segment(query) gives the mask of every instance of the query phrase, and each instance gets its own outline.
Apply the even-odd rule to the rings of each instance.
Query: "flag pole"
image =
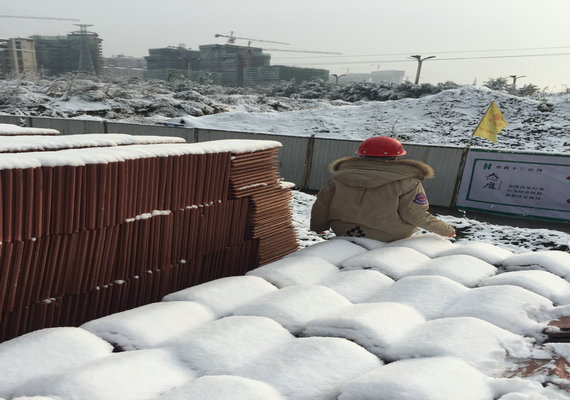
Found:
[[[466,162],[467,155],[472,144],[474,139],[474,134],[480,126],[484,118],[484,117],[491,107],[493,100],[483,115],[474,131],[472,133],[465,147],[463,148],[457,175],[454,187],[454,190],[452,198],[451,207],[454,208],[456,207],[460,184],[462,179],[463,172]]]

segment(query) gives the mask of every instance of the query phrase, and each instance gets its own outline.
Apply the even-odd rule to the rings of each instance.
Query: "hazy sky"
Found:
[[[10,18],[0,17],[0,38],[66,34],[79,28],[73,24],[89,24],[88,30],[95,32],[102,38],[104,55],[146,56],[149,48],[183,45],[196,50],[200,44],[224,44],[227,40],[213,35],[222,34],[257,39],[251,45],[267,49],[308,50],[318,52],[339,52],[343,55],[335,55],[267,50],[272,56],[271,63],[329,69],[331,73],[364,72],[392,69],[403,70],[407,79],[415,80],[417,61],[409,55],[437,56],[423,63],[420,82],[438,83],[450,80],[460,84],[482,83],[491,78],[517,76],[517,87],[530,83],[552,90],[565,90],[570,83],[570,0],[265,0],[114,0],[83,1],[79,0],[0,0],[0,15],[76,19],[80,21]],[[235,44],[248,45],[247,40],[238,40]],[[290,45],[275,44],[270,41],[286,42]]]

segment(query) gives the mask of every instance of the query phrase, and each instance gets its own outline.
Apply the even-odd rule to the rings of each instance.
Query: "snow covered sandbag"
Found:
[[[367,251],[367,249],[357,244],[351,242],[340,237],[335,237],[335,238],[314,244],[303,248],[295,252],[288,254],[284,259],[293,258],[299,256],[312,256],[319,257],[326,260],[337,267],[346,259],[356,255]]]
[[[111,354],[105,357],[87,364],[83,364],[80,368],[74,368],[61,373],[45,376],[28,382],[16,391],[15,396],[36,396],[40,395],[58,397],[67,400],[149,400],[154,399],[160,394],[177,386],[184,385],[196,377],[195,373],[181,364],[170,352],[162,349],[148,349]]]
[[[266,383],[251,379],[238,376],[224,375],[216,375],[214,376],[202,376],[183,386],[175,388],[158,397],[157,400],[186,400],[190,399],[209,400],[287,400],[277,390]]]
[[[510,332],[478,318],[466,317],[458,317],[456,318],[445,318],[428,321],[420,325],[414,331],[409,331],[387,347],[385,357],[389,360],[398,360],[410,358],[445,356],[453,356],[461,359],[484,374],[494,376],[502,376],[505,371],[506,355],[517,358],[530,358],[533,340]]]
[[[422,264],[430,260],[429,257],[413,249],[404,247],[382,247],[350,258],[344,261],[341,266],[343,270],[366,269],[374,269],[394,279],[399,279],[416,271],[420,268]]]
[[[437,254],[437,257],[460,254],[470,255],[493,265],[501,265],[505,260],[513,255],[512,251],[500,247],[489,243],[479,242],[473,242],[475,243],[461,244],[456,244],[452,247]]]
[[[544,386],[537,380],[532,380],[516,377],[511,378],[496,378],[491,380],[490,384],[492,389],[495,394],[494,398],[500,400],[568,400],[568,392],[552,384]]]
[[[431,358],[408,359],[394,362],[378,368],[354,379],[342,386],[339,400],[447,400],[489,400],[494,398],[489,382],[489,378],[460,359],[453,357],[435,357]]]
[[[442,317],[447,309],[461,296],[468,292],[470,289],[448,278],[440,276],[411,276],[398,281],[383,291],[367,299],[368,302],[396,302],[406,304],[412,307],[422,314],[428,320]]]
[[[166,301],[194,301],[202,304],[214,311],[217,318],[221,317],[231,315],[235,309],[245,304],[255,301],[266,294],[277,290],[276,287],[260,277],[250,276],[233,276],[231,277],[221,278],[191,287],[167,295],[161,300]]]
[[[487,278],[480,282],[479,286],[506,285],[510,285],[519,286],[552,300],[557,305],[566,305],[570,304],[570,282],[556,275],[546,271],[540,270],[521,270],[502,273],[493,277]]]
[[[341,385],[357,376],[383,365],[381,361],[374,355],[358,345],[345,339],[324,337],[299,338],[284,344],[239,371],[239,375],[264,382],[276,388],[287,400],[335,399],[340,392]]]
[[[454,245],[450,240],[436,234],[420,234],[412,237],[395,241],[387,244],[387,246],[391,246],[406,247],[414,249],[431,258],[436,257],[440,253],[453,247]]]
[[[482,319],[509,331],[517,334],[534,337],[538,339],[542,338],[541,333],[552,317],[551,313],[554,309],[552,302],[546,298],[521,287],[509,285],[499,285],[495,286],[481,287],[471,289],[457,298],[455,303],[448,308],[445,313],[445,317],[455,317],[468,316]]]
[[[474,287],[483,279],[495,275],[497,270],[496,267],[478,258],[472,256],[458,254],[460,255],[452,255],[434,258],[423,264],[421,268],[412,274],[417,276],[426,275],[437,275],[446,277],[468,287]]]
[[[350,242],[358,245],[361,246],[367,250],[372,250],[381,247],[385,246],[389,243],[385,242],[382,242],[377,240],[361,237],[342,236],[338,236],[336,237]]]
[[[174,336],[198,327],[214,319],[214,313],[203,305],[195,302],[185,301],[174,301],[153,303],[113,314],[84,323],[81,327],[113,344],[121,350],[134,350],[155,347],[162,342]]]
[[[94,360],[110,355],[113,350],[112,346],[108,343],[89,332],[80,328],[70,327],[61,327],[57,328],[48,328],[28,333],[0,344],[0,397],[11,398],[15,390],[31,379],[40,377],[51,373],[55,373],[82,366]]]
[[[293,257],[286,257],[247,272],[246,275],[251,276],[257,276],[266,280],[279,288],[296,285],[305,284],[315,284],[332,275],[339,273],[338,269],[335,265],[323,258],[311,255],[300,255]]]
[[[352,304],[350,301],[333,290],[321,285],[299,285],[297,286],[290,286],[268,294],[255,302],[247,304],[239,308],[235,311],[235,315],[245,315],[262,316],[270,318],[278,322],[294,335],[300,333],[305,327],[310,320],[324,316]]]
[[[178,356],[188,366],[201,374],[233,374],[239,368],[268,352],[278,345],[296,339],[286,329],[272,319],[253,316],[229,316],[206,324],[192,331],[179,336],[161,345]]]
[[[320,283],[322,285],[330,288],[345,297],[353,303],[360,303],[366,300],[366,299],[392,285],[394,280],[383,274],[375,270],[349,270],[340,272],[331,276]]]
[[[566,279],[570,278],[570,253],[556,250],[543,250],[539,251],[527,252],[513,255],[503,261],[503,265],[509,269],[513,269],[513,267],[536,266],[542,267],[545,270]]]
[[[425,322],[425,318],[413,308],[404,304],[383,302],[385,303],[368,303],[352,305],[328,316],[310,321],[303,332],[304,336],[325,336],[346,338],[362,346],[382,359],[384,349],[393,342],[397,341],[408,332],[416,328]]]

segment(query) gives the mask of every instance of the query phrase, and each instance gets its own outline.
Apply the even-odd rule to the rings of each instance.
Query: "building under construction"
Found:
[[[80,72],[97,75],[101,73],[103,65],[102,48],[101,43],[102,41],[96,33],[87,31],[88,25],[79,25],[81,30],[72,32],[65,36],[31,36],[35,44],[35,49],[38,67],[42,74],[51,75],[58,75],[69,72]]]
[[[0,77],[6,78],[11,77],[15,77],[37,73],[37,66],[34,42],[32,39],[20,38],[14,38],[12,39],[0,40]]]
[[[181,46],[156,49],[149,49],[149,56],[145,57],[147,62],[146,78],[168,79],[179,76],[198,81],[207,78],[210,82],[226,86],[252,86],[272,84],[284,80],[306,81],[317,79],[328,80],[329,70],[279,66],[270,66],[270,54],[264,53],[262,48],[230,44],[199,45],[199,51],[188,50]]]

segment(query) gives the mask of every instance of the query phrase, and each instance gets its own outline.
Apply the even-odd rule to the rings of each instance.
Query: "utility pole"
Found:
[[[515,87],[516,89],[516,83],[517,79],[525,77],[525,76],[510,75],[510,76],[513,80],[512,86],[514,90]]]
[[[419,82],[420,73],[422,64],[425,60],[434,58],[437,56],[430,56],[423,58],[422,59],[420,55],[411,55],[411,57],[417,59],[418,63],[415,81],[415,84],[418,84]]]

